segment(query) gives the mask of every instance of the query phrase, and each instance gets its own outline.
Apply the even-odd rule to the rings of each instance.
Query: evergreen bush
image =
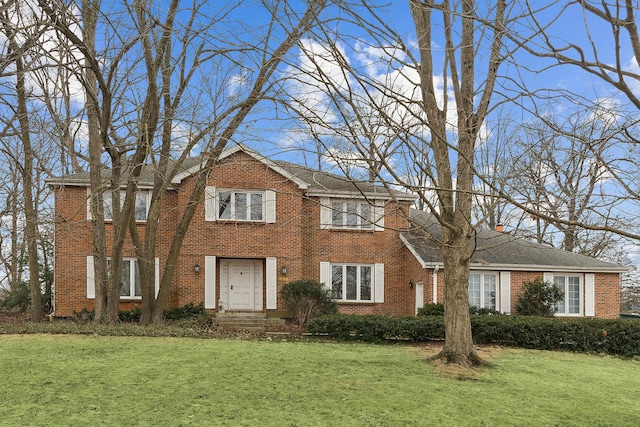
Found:
[[[523,284],[523,292],[518,299],[516,305],[516,313],[521,315],[532,316],[552,317],[555,313],[557,303],[564,297],[563,292],[558,286],[553,283],[544,281],[539,277],[532,281],[525,281]]]
[[[640,321],[628,319],[557,318],[526,316],[493,316],[473,315],[471,319],[473,339],[476,344],[497,344],[523,348],[546,350],[563,350],[593,353],[608,353],[627,357],[640,356]],[[376,342],[405,340],[415,342],[439,341],[444,339],[444,317],[437,316],[405,317],[401,318],[382,316],[337,315],[315,318],[308,321],[307,330],[313,334],[327,336],[342,340],[352,340]]]
[[[284,285],[280,292],[285,305],[291,316],[300,326],[305,326],[310,318],[325,315],[336,314],[338,311],[336,302],[331,299],[331,292],[322,284],[316,281],[304,279],[290,282]]]
[[[9,311],[14,311],[25,312],[30,308],[31,299],[29,284],[26,282],[21,282],[16,285],[14,289],[6,292],[4,299],[0,300],[0,308]]]
[[[417,316],[444,316],[444,304],[440,303],[430,303],[432,304],[427,304],[422,307],[418,309]]]

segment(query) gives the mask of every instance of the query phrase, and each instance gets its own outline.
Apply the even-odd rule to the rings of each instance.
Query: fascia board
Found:
[[[315,189],[307,192],[307,196],[312,197],[320,197],[343,198],[359,198],[392,200],[407,201],[415,202],[416,197],[408,195],[395,195],[387,193],[377,193],[353,191],[341,191],[321,190]]]
[[[297,185],[299,189],[306,190],[308,189],[308,184],[285,170],[269,159],[263,156],[242,144],[239,143],[224,150],[220,155],[219,160],[222,160],[240,151],[241,151],[257,160],[276,172],[293,182]],[[186,178],[196,173],[202,169],[202,163],[190,168],[176,175],[172,180],[172,184],[179,184]]]
[[[529,271],[552,272],[579,272],[602,273],[623,273],[629,271],[629,268],[621,266],[607,267],[591,267],[563,266],[515,264],[471,263],[470,265],[470,269],[475,270],[483,270],[518,271]]]

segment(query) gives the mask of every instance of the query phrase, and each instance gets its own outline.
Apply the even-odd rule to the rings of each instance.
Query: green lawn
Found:
[[[115,337],[64,335],[1,335],[0,340],[0,424],[9,426],[28,425],[57,426],[116,425],[343,426],[487,425],[578,426],[640,426],[640,362],[601,356],[508,349],[492,351],[493,367],[471,376],[444,373],[435,366],[425,362],[425,355],[414,347],[312,342],[275,342],[212,339]]]

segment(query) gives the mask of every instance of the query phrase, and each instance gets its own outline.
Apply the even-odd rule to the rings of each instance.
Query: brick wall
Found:
[[[618,318],[620,314],[620,275],[616,273],[595,273],[595,317],[604,318]],[[415,283],[421,280],[424,284],[424,304],[433,303],[433,269],[423,269],[411,254],[414,262],[406,261],[405,275]],[[523,283],[543,276],[543,272],[527,271],[511,271],[510,275],[511,293],[511,313],[515,313],[517,300],[523,292]],[[444,302],[444,273],[440,269],[437,279],[437,302]],[[585,296],[583,291],[582,299],[583,308],[585,303]],[[415,294],[412,301],[408,305],[415,304]],[[575,273],[583,275],[583,273]]]
[[[211,171],[207,183],[218,188],[256,190],[270,189],[276,192],[277,213],[275,224],[225,221],[206,222],[204,205],[200,204],[185,237],[168,301],[168,307],[198,304],[204,301],[204,256],[263,260],[268,257],[276,257],[278,273],[283,265],[287,268],[287,276],[278,275],[278,292],[287,281],[302,279],[320,279],[320,262],[365,264],[384,263],[385,304],[361,303],[339,303],[340,311],[344,313],[367,314],[413,315],[416,304],[415,289],[409,288],[409,282],[424,284],[424,304],[433,302],[433,271],[423,269],[399,238],[399,233],[407,228],[408,222],[403,214],[409,206],[388,202],[385,207],[385,231],[321,229],[319,198],[309,198],[296,184],[245,153],[239,152],[225,159]],[[57,316],[70,316],[76,311],[93,308],[93,300],[86,298],[86,257],[92,253],[91,222],[86,219],[87,188],[81,187],[56,187],[55,192],[56,219],[55,240],[56,259],[55,280],[55,304]],[[159,224],[156,250],[162,272],[175,230],[196,180],[187,177],[177,190],[170,190],[164,200]],[[596,317],[617,317],[619,312],[619,274],[596,274]],[[542,273],[530,272],[511,272],[512,313],[523,281],[532,280]],[[443,301],[444,278],[441,270],[438,274],[438,303]],[[126,257],[135,257],[131,242],[127,241],[123,252]],[[140,305],[139,301],[122,301],[121,309],[128,309]],[[111,227],[107,224],[107,242],[112,244]],[[216,296],[221,296],[220,280],[216,280]],[[284,306],[278,294],[277,312],[281,312]],[[139,232],[144,236],[144,224],[138,224]],[[263,307],[266,307],[266,292],[263,292]],[[196,264],[200,266],[200,272],[193,271]],[[220,278],[218,261],[216,276]]]
[[[287,269],[287,275],[278,277],[278,290],[288,281],[307,278],[319,280],[320,262],[383,263],[385,267],[385,304],[355,303],[340,303],[340,311],[347,313],[380,313],[398,315],[412,313],[414,301],[403,271],[405,259],[402,254],[406,250],[398,238],[398,232],[409,225],[393,202],[385,206],[385,232],[320,229],[319,199],[306,197],[304,191],[293,182],[249,156],[240,152],[224,160],[210,173],[207,184],[220,188],[255,190],[270,189],[276,191],[277,215],[275,224],[220,221],[216,222],[205,221],[203,205],[198,208],[183,243],[168,303],[169,307],[202,302],[204,298],[204,257],[259,259],[276,256],[279,270],[284,265]],[[86,187],[59,187],[56,192],[56,316],[69,316],[83,308],[93,309],[93,300],[86,298],[86,257],[91,254],[91,222],[86,219]],[[177,191],[170,191],[165,198],[159,225],[156,250],[162,272],[175,228],[195,183],[195,178],[186,178]],[[123,256],[135,256],[131,242],[127,240]],[[121,303],[124,310],[140,304],[135,301]],[[111,244],[111,227],[107,224],[107,242]],[[139,230],[144,236],[144,224],[139,224]],[[220,295],[220,283],[218,279],[216,295]],[[200,265],[200,272],[193,271],[196,264]],[[278,311],[283,305],[278,296]]]

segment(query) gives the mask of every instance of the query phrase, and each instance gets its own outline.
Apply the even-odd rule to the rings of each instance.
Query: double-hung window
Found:
[[[140,298],[142,295],[139,268],[137,259],[133,258],[122,258],[122,283],[120,291],[120,296],[124,298]],[[107,262],[109,269],[112,261],[108,259]]]
[[[333,228],[362,229],[372,229],[372,206],[368,203],[364,202],[346,201],[333,201],[331,205],[332,213],[331,223]]]
[[[344,301],[372,301],[372,281],[373,265],[347,264],[331,264],[331,284],[332,296],[335,300]]]
[[[252,221],[264,221],[265,213],[264,192],[239,191],[221,190],[217,195],[218,207],[217,218],[221,220]]]
[[[497,291],[498,277],[496,273],[470,273],[469,278],[469,305],[478,308],[483,308],[493,310],[497,310]]]
[[[246,190],[217,188],[213,186],[207,186],[205,189],[205,221],[221,221],[255,222],[272,223],[276,223],[276,192],[273,190]]]
[[[563,293],[563,298],[556,305],[556,314],[563,315],[578,315],[582,313],[581,307],[582,295],[582,285],[581,276],[577,275],[553,275],[553,283],[558,286]]]
[[[149,195],[149,191],[140,191],[136,193],[135,208],[134,213],[136,221],[146,221],[148,211]],[[104,218],[107,221],[113,221],[113,210],[112,195],[111,191],[106,191],[103,196]],[[120,205],[122,208],[125,198],[125,192],[120,192]]]

